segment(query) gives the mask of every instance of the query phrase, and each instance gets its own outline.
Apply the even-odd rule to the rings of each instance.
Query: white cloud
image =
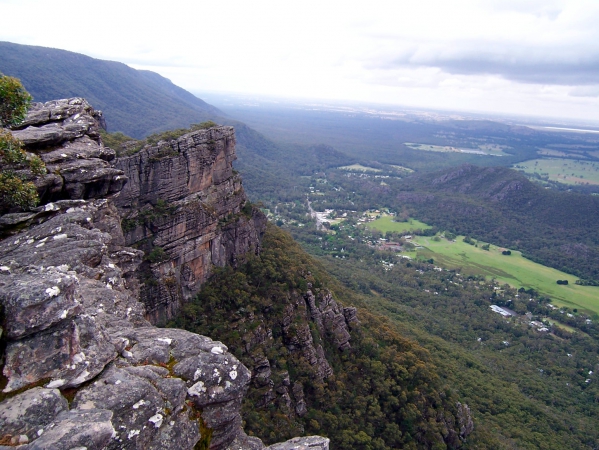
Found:
[[[371,0],[368,4],[354,0],[338,1],[222,0],[218,2],[175,0],[171,1],[107,0],[100,2],[65,0],[57,2],[26,0],[0,0],[3,16],[27,18],[27,26],[20,20],[4,20],[0,32],[0,40],[61,48],[157,71],[187,89],[246,92],[299,97],[349,99],[457,109],[464,108],[489,111],[593,117],[599,121],[599,99],[593,94],[599,75],[599,1],[508,0],[407,1]]]

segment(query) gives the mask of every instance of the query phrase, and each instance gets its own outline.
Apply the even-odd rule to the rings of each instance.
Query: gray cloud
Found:
[[[599,79],[599,54],[594,60],[575,62],[537,62],[532,59],[528,61],[506,60],[495,61],[487,59],[482,54],[480,58],[473,58],[438,60],[432,65],[450,73],[461,74],[474,74],[497,75],[510,80],[527,83],[565,85],[573,86],[595,84]]]
[[[578,86],[569,91],[569,95],[575,97],[599,97],[599,83],[598,85],[582,86]]]
[[[390,69],[417,67],[435,67],[452,74],[469,75],[497,75],[509,80],[525,83],[563,85],[572,86],[597,84],[599,80],[599,48],[593,43],[591,47],[569,48],[565,47],[553,48],[549,45],[539,48],[528,48],[511,44],[502,45],[498,43],[471,46],[463,43],[453,46],[449,45],[430,47],[425,44],[415,47],[409,44],[410,49],[403,48],[394,55],[379,56],[368,62],[367,68]]]

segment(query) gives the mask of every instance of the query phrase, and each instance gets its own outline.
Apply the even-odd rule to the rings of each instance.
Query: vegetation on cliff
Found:
[[[237,270],[226,268],[217,273],[194,300],[186,306],[175,324],[191,331],[205,333],[221,340],[249,367],[256,367],[256,362],[266,357],[272,373],[269,380],[256,375],[244,407],[247,430],[268,441],[275,441],[299,434],[319,434],[332,438],[332,448],[380,449],[401,448],[459,448],[467,432],[467,417],[459,414],[456,394],[443,387],[428,352],[414,342],[405,338],[384,318],[359,307],[357,315],[360,323],[351,326],[351,349],[342,351],[337,348],[330,333],[321,333],[305,311],[306,294],[309,290],[317,295],[333,287],[338,297],[360,306],[360,300],[336,282],[296,244],[288,234],[273,226],[268,227],[260,256],[250,256],[248,261]],[[321,344],[333,372],[330,377],[320,378],[297,344],[290,342],[283,329],[291,327],[298,329],[309,326],[314,345]],[[300,415],[285,400],[285,395],[264,396],[274,387],[277,393],[284,393],[288,385],[292,386],[293,394],[298,404],[297,384],[302,386],[308,410]],[[256,338],[265,332],[268,337],[262,340]],[[460,426],[466,427],[460,437]]]
[[[39,175],[45,173],[44,164],[38,156],[27,154],[22,147],[22,143],[17,139],[6,129],[2,128],[18,124],[24,119],[31,101],[31,97],[18,79],[0,74],[0,165],[1,169],[0,176],[0,212],[5,212],[12,207],[26,208],[35,206],[39,200],[35,185],[27,179],[27,174]]]

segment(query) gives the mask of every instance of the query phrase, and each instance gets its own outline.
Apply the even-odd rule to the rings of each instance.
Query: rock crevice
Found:
[[[241,428],[240,405],[250,380],[250,372],[219,342],[183,330],[154,328],[147,319],[155,318],[138,299],[145,286],[138,278],[143,264],[150,264],[151,273],[172,270],[176,283],[187,276],[190,284],[179,287],[182,299],[201,284],[196,281],[209,273],[196,270],[200,261],[232,263],[259,240],[261,215],[251,211],[239,220],[220,223],[221,218],[242,213],[246,201],[239,178],[230,171],[229,163],[234,156],[232,129],[207,130],[208,141],[197,134],[167,145],[182,152],[186,170],[195,170],[212,163],[212,173],[167,172],[195,187],[176,199],[170,195],[182,187],[171,187],[164,199],[175,205],[177,213],[162,221],[149,221],[150,231],[133,229],[126,236],[122,233],[120,216],[113,199],[126,181],[125,170],[107,165],[114,154],[102,145],[96,134],[99,116],[83,99],[69,99],[34,106],[20,135],[30,150],[39,152],[52,169],[60,173],[61,187],[49,191],[47,182],[37,180],[44,204],[32,211],[0,216],[0,226],[6,238],[0,241],[1,370],[0,443],[25,449],[192,449],[202,438],[213,449],[264,449],[261,440],[248,437]],[[148,262],[148,254],[132,246],[137,235],[158,240],[165,252],[164,261]],[[276,449],[309,448],[328,449],[328,438],[308,437],[277,445]],[[150,187],[161,183],[149,180],[147,190],[135,193],[152,204]],[[177,156],[168,156],[151,163],[175,167]],[[193,253],[196,244],[209,250],[186,260],[185,251]],[[209,152],[204,156],[186,150],[200,144]],[[77,162],[76,178],[61,175]],[[131,209],[133,194],[123,193]],[[191,217],[178,212],[192,210]],[[226,200],[228,192],[237,200]],[[208,215],[212,221],[199,220]]]

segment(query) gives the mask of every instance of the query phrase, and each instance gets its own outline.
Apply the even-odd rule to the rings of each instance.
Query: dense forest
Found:
[[[214,277],[174,324],[221,339],[249,367],[255,367],[258,358],[267,357],[276,389],[287,375],[304,386],[307,414],[301,418],[289,413],[279,395],[273,403],[260,402],[268,388],[255,377],[245,407],[246,429],[268,441],[302,432],[323,434],[332,438],[332,448],[380,449],[389,448],[409,448],[409,442],[420,448],[456,448],[456,443],[468,448],[585,448],[599,444],[599,439],[593,418],[597,413],[599,393],[591,374],[597,367],[597,326],[575,318],[571,324],[587,331],[573,334],[556,327],[553,333],[539,333],[524,320],[506,319],[489,308],[491,304],[505,305],[532,317],[551,312],[546,300],[533,292],[524,293],[475,277],[464,277],[457,271],[439,271],[429,262],[396,262],[391,269],[380,261],[389,260],[391,254],[370,249],[345,259],[326,256],[319,262],[308,256],[287,234],[270,225],[262,252],[237,270],[225,269]],[[300,351],[291,351],[281,332],[288,304],[302,304],[307,287],[315,291],[332,289],[338,301],[357,307],[360,324],[351,330],[351,350],[342,353],[331,345],[330,336],[319,336],[311,326],[315,341],[322,342],[335,375],[321,383],[314,376]],[[448,442],[444,420],[456,416],[456,401],[470,405],[475,422],[474,432],[463,441]],[[255,330],[270,330],[273,339],[255,346]],[[293,315],[297,327],[309,323],[303,314]]]
[[[464,424],[457,407],[458,397],[443,387],[426,350],[401,336],[391,324],[380,316],[369,313],[359,301],[351,302],[359,305],[358,319],[351,328],[351,348],[342,351],[336,347],[330,334],[322,334],[306,312],[305,298],[313,291],[320,303],[332,287],[339,288],[338,297],[352,294],[338,284],[295,243],[289,235],[271,225],[264,239],[262,251],[237,270],[227,268],[220,271],[192,302],[185,306],[183,315],[173,324],[190,330],[210,335],[227,343],[232,351],[249,367],[255,367],[259,358],[267,358],[274,386],[279,394],[286,392],[284,385],[302,386],[308,406],[307,413],[299,417],[291,412],[280,394],[275,402],[266,394],[273,389],[263,377],[255,376],[245,407],[246,429],[268,441],[276,441],[302,433],[323,434],[333,439],[333,448],[389,449],[394,448],[460,448],[469,430],[459,431]],[[315,373],[304,353],[293,346],[287,329],[309,327],[314,343],[322,344],[333,374],[325,378]],[[261,331],[272,337],[261,342],[256,337]]]

